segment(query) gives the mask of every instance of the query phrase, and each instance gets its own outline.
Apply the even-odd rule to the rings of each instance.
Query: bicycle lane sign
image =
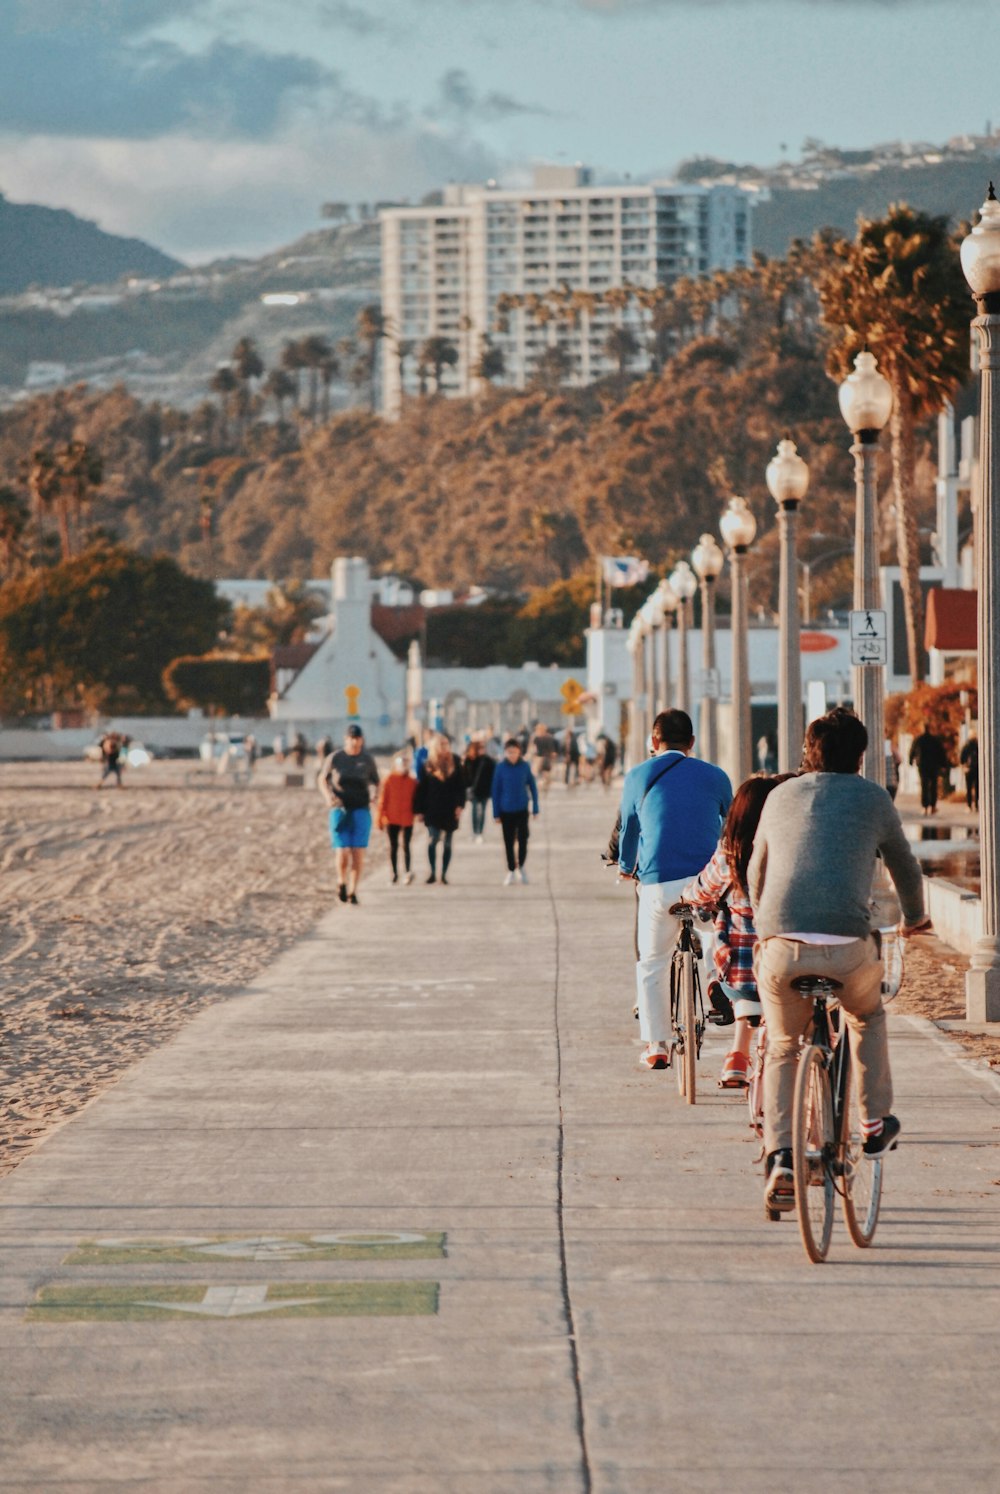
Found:
[[[853,666],[886,665],[888,656],[887,643],[887,613],[881,609],[860,609],[851,611],[850,618],[851,662]]]

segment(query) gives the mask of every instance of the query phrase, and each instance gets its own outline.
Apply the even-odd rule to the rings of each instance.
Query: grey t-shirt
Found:
[[[871,930],[869,904],[877,855],[881,854],[898,893],[905,921],[913,924],[923,916],[923,884],[920,868],[907,842],[896,810],[886,790],[855,774],[807,773],[778,786],[765,802],[748,871],[748,886],[759,939],[794,933],[818,933],[861,938]]]

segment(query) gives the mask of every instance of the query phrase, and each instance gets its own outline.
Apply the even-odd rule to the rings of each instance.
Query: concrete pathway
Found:
[[[675,1491],[995,1491],[998,1479],[994,1403],[1000,1359],[1000,1097],[996,1082],[960,1063],[951,1044],[900,1018],[893,1020],[895,1075],[906,1144],[888,1161],[885,1206],[874,1249],[857,1253],[838,1220],[830,1262],[808,1265],[794,1223],[767,1224],[743,1103],[712,1088],[724,1043],[713,1033],[696,1108],[680,1103],[672,1076],[639,1072],[631,1005],[631,901],[598,861],[614,804],[595,790],[552,793],[532,843],[530,887],[505,889],[497,835],[475,848],[464,830],[448,888],[364,886],[360,909],[340,908],[242,995],[215,1006],[61,1131],[0,1185],[1,1468],[3,1490],[358,1491],[362,1494],[506,1494]]]

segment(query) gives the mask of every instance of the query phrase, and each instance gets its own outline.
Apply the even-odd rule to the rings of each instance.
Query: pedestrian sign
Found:
[[[571,677],[562,685],[560,692],[564,699],[564,703],[561,709],[563,714],[574,716],[580,713],[580,700],[585,691],[585,687],[578,681]]]
[[[881,609],[858,609],[850,612],[851,663],[855,666],[886,665],[888,657],[887,638],[887,613]]]

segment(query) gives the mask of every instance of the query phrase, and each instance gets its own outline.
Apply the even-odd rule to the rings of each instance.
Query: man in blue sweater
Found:
[[[688,880],[702,870],[713,855],[733,795],[729,777],[715,765],[690,756],[694,741],[691,718],[681,710],[668,710],[657,715],[652,728],[653,757],[631,769],[625,778],[621,810],[619,867],[638,881],[637,958],[637,992],[641,1039],[647,1044],[643,1060],[650,1069],[669,1066],[668,970],[679,922],[669,911]]]
[[[503,884],[509,886],[518,881],[525,885],[528,880],[524,867],[527,853],[528,831],[528,805],[530,796],[532,815],[537,816],[539,809],[539,798],[536,780],[530,766],[522,757],[521,745],[516,738],[511,738],[505,743],[504,758],[497,764],[492,781],[492,801],[494,817],[501,824],[508,870]]]

